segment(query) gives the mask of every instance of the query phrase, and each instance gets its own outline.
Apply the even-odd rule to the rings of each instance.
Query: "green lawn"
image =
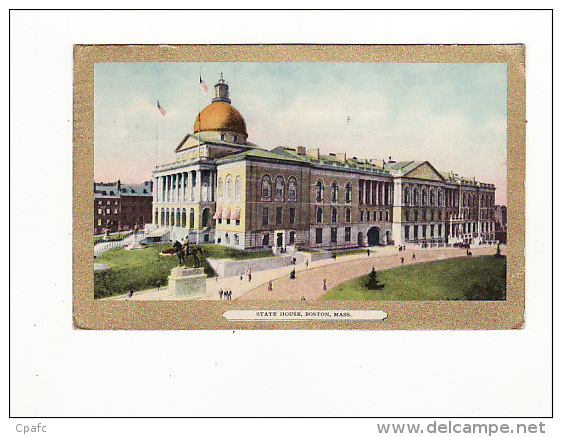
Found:
[[[236,260],[243,260],[260,258],[271,257],[274,255],[270,250],[265,251],[253,252],[248,252],[214,244],[203,244],[198,246],[203,250],[206,258],[217,259],[224,259],[226,258]]]
[[[128,230],[127,232],[119,233],[120,234],[109,235],[108,240],[105,241],[118,241],[122,240],[126,237],[132,233]],[[102,236],[97,236],[99,237],[94,237],[94,245],[98,243],[103,242],[104,237]]]
[[[167,285],[167,279],[172,268],[179,266],[177,256],[160,256],[159,253],[163,250],[171,247],[171,243],[159,243],[146,246],[142,250],[127,251],[122,248],[112,248],[96,258],[95,262],[108,265],[108,269],[94,272],[94,298],[102,298],[126,293],[130,291],[139,291]],[[200,257],[204,271],[208,277],[215,277],[216,273],[204,258],[208,256],[204,246],[202,246],[204,256]],[[189,257],[187,267],[193,267],[193,261]]]
[[[490,257],[466,257],[422,263],[377,272],[377,280],[385,286],[379,290],[370,290],[365,287],[369,274],[345,282],[331,289],[320,298],[324,300],[501,300],[505,299],[506,281],[506,259]]]
[[[342,256],[355,255],[366,254],[368,250],[364,249],[356,249],[358,248],[354,249],[344,250],[336,252],[337,257]],[[374,253],[374,250],[371,250],[371,253]]]
[[[96,258],[95,262],[108,265],[108,269],[94,272],[94,298],[101,298],[124,294],[130,291],[137,291],[166,286],[168,277],[172,268],[179,266],[177,256],[160,256],[159,252],[172,247],[170,243],[155,243],[147,246],[140,250],[127,251],[122,248],[112,248]],[[203,255],[199,257],[207,277],[215,277],[216,273],[205,258],[219,259],[223,258],[240,259],[251,259],[272,256],[272,252],[246,252],[211,244],[197,245],[202,249]],[[192,258],[188,258],[187,266],[192,268],[193,264]]]

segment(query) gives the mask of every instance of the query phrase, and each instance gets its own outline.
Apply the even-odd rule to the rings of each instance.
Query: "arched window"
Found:
[[[181,227],[186,227],[186,223],[187,219],[186,209],[184,208],[182,209],[181,222]]]
[[[209,223],[210,209],[208,208],[204,208],[206,209],[203,209],[201,217],[201,225],[203,228],[208,227]]]
[[[413,191],[413,203],[416,207],[419,203],[419,196],[417,188],[414,188]]]
[[[271,179],[268,175],[264,175],[262,178],[261,183],[261,197],[264,198],[270,198],[271,194]]]
[[[316,222],[318,223],[322,223],[322,208],[317,208],[316,213]]]
[[[262,245],[265,247],[269,246],[269,233],[266,233],[263,237]]]
[[[437,199],[438,206],[442,206],[442,194],[441,190],[438,190]]]
[[[175,224],[175,213],[174,209],[171,210],[170,221],[170,226],[174,226]]]
[[[165,211],[163,207],[160,212],[160,223],[161,225],[165,225],[166,223],[165,219],[166,219]]]
[[[332,208],[331,215],[331,219],[332,223],[336,223],[337,221],[337,208]]]
[[[156,225],[158,225],[158,218],[159,220],[158,213],[158,208],[155,209],[154,220]]]
[[[435,193],[432,189],[430,192],[430,204],[431,206],[435,206]]]
[[[338,198],[338,185],[336,181],[333,181],[331,185],[330,194],[331,192],[331,201],[333,202],[337,202]]]
[[[241,180],[240,176],[236,176],[234,188],[234,198],[236,202],[240,202],[241,200]]]
[[[351,210],[350,208],[346,208],[345,217],[345,219],[347,223],[351,222]]]
[[[191,208],[189,214],[189,228],[192,229],[194,228],[195,222],[194,224],[195,217],[195,213],[193,208]]]
[[[221,141],[225,141],[225,136],[222,132],[220,135],[220,137]]]
[[[288,181],[288,199],[292,201],[296,201],[296,195],[297,183],[296,178],[292,177],[290,177]]]
[[[462,206],[465,207],[466,205],[466,194],[463,193],[462,200]]]
[[[418,221],[418,211],[416,210],[414,210],[414,221]]]
[[[181,213],[179,208],[177,208],[176,211],[176,218],[175,223],[176,221],[176,226],[180,226],[181,220]]]
[[[345,186],[345,202],[347,203],[351,203],[352,199],[352,187],[351,183],[347,182]]]
[[[422,191],[422,204],[423,206],[427,205],[427,192],[425,188],[423,188]]]
[[[284,188],[285,190],[284,180],[282,176],[277,176],[275,180],[275,199],[278,200],[284,200]]]
[[[232,178],[230,174],[226,176],[225,181],[225,201],[227,202],[231,202],[232,200]]]
[[[408,187],[405,187],[404,190],[404,203],[407,207],[410,203],[410,191]]]
[[[323,195],[324,189],[323,182],[320,180],[319,179],[316,183],[315,187],[316,189],[316,201],[318,202],[322,202],[323,200]]]
[[[223,196],[223,182],[222,178],[220,178],[218,179],[217,188],[217,196],[219,200],[222,200]]]
[[[234,234],[234,243],[235,245],[239,245],[239,238],[238,234]]]

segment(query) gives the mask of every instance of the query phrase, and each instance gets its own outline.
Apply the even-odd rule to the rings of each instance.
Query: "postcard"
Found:
[[[524,323],[524,263],[525,91],[524,50],[523,45],[386,45],[76,45],[74,51],[74,324],[77,329],[521,329]]]

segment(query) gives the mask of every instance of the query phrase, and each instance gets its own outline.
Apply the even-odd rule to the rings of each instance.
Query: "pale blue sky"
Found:
[[[427,160],[441,171],[453,170],[461,175],[496,184],[498,203],[506,203],[506,64],[415,64],[393,63],[103,63],[95,65],[95,181],[106,181],[120,179],[125,182],[137,182],[150,179],[154,164],[174,161],[173,150],[186,133],[191,133],[196,114],[211,102],[213,87],[222,72],[229,85],[232,104],[245,118],[250,141],[266,149],[282,146],[319,147],[322,153],[341,152],[362,158],[392,158],[396,160]],[[199,86],[199,71],[209,87],[209,94],[204,94]],[[156,108],[157,98],[168,113],[163,118]]]

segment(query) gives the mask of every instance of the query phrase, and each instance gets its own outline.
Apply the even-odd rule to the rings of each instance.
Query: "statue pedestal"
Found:
[[[171,270],[171,274],[168,278],[168,295],[172,297],[199,297],[206,296],[206,275],[205,275],[202,267],[194,268],[177,267]]]

